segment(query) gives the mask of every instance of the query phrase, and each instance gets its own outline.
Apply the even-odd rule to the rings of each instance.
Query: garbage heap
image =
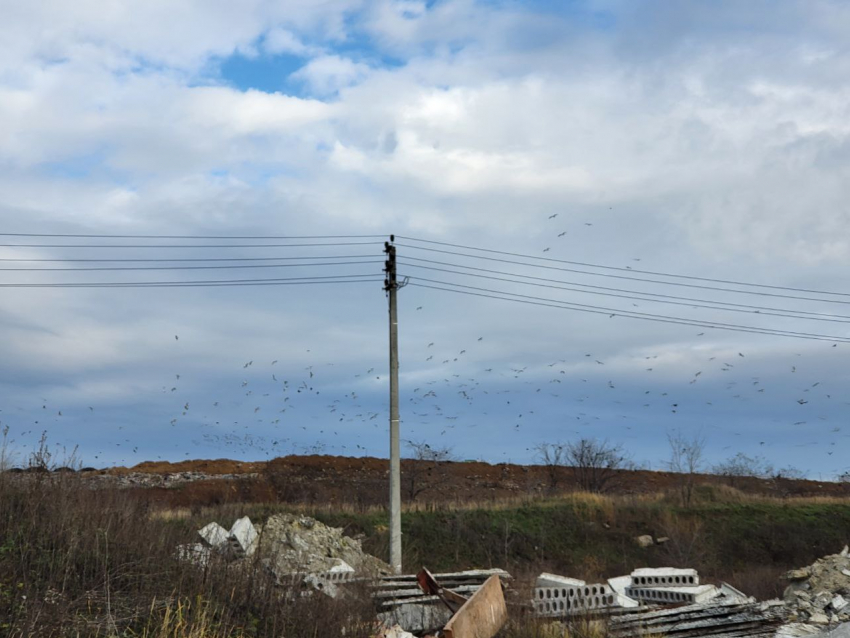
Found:
[[[790,582],[784,593],[784,601],[798,621],[818,625],[833,624],[850,621],[850,549],[846,545],[840,553],[820,558],[810,566],[789,571],[785,576]]]

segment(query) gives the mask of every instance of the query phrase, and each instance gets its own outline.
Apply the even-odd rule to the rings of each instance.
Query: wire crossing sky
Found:
[[[384,242],[395,232],[400,277],[409,284],[399,291],[402,439],[452,447],[459,458],[529,462],[538,443],[594,437],[624,444],[637,462],[659,470],[669,454],[667,433],[703,434],[711,465],[740,452],[828,479],[850,470],[846,351],[850,346],[850,232],[847,113],[850,8],[835,2],[578,1],[569,3],[387,0],[310,3],[251,0],[222,8],[181,0],[160,5],[123,0],[105,14],[98,3],[16,6],[0,26],[0,420],[22,461],[42,434],[94,466],[201,457],[259,459],[299,452],[387,456],[387,301],[383,292]]]

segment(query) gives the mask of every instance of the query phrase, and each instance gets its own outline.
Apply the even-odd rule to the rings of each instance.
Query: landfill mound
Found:
[[[794,611],[800,620],[818,625],[822,625],[850,620],[850,548],[845,546],[841,553],[820,558],[810,566],[789,571],[785,576],[791,583],[784,592],[785,604]]]
[[[310,517],[290,514],[278,514],[270,517],[261,529],[260,550],[274,573],[278,575],[297,573],[317,573],[334,571],[347,565],[357,573],[367,575],[391,574],[390,566],[362,549],[361,542],[344,535],[342,529],[328,526]]]

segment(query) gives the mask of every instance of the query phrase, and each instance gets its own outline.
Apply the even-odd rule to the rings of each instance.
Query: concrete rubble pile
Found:
[[[278,584],[303,584],[333,597],[338,594],[338,585],[356,578],[373,578],[392,571],[387,564],[363,551],[360,541],[344,535],[342,529],[330,527],[310,517],[287,514],[271,516],[264,525],[253,525],[248,517],[239,518],[229,530],[213,521],[198,531],[203,542],[178,547],[178,556],[206,567],[213,557],[236,563],[256,556],[262,566],[274,576]]]
[[[328,526],[310,517],[290,514],[279,514],[270,517],[260,531],[260,552],[265,564],[280,581],[286,581],[290,575],[306,574],[315,575],[346,574],[364,576],[377,576],[391,572],[390,566],[364,551],[360,541],[345,536],[342,529]],[[345,580],[338,576],[328,576],[331,581]]]
[[[850,621],[850,549],[846,545],[840,553],[820,558],[810,566],[789,571],[785,576],[790,582],[784,593],[785,603],[792,612],[794,621],[815,625],[832,625]]]

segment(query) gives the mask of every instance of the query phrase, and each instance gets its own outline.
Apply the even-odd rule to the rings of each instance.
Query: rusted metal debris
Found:
[[[470,599],[462,595],[440,585],[429,571],[424,566],[417,575],[417,579],[420,589],[427,595],[433,595],[438,596],[452,613],[455,613]]]
[[[444,627],[442,632],[445,638],[492,638],[504,625],[507,621],[507,610],[501,582],[498,576],[493,575],[484,584],[455,614]]]
[[[373,595],[379,612],[378,619],[385,624],[397,624],[414,633],[419,634],[438,631],[449,621],[454,613],[465,603],[467,598],[475,594],[489,578],[494,577],[506,583],[511,580],[511,574],[498,568],[488,570],[474,570],[441,574],[428,574],[430,580],[423,574],[400,575],[383,577],[373,584]],[[421,577],[425,587],[420,584]]]

